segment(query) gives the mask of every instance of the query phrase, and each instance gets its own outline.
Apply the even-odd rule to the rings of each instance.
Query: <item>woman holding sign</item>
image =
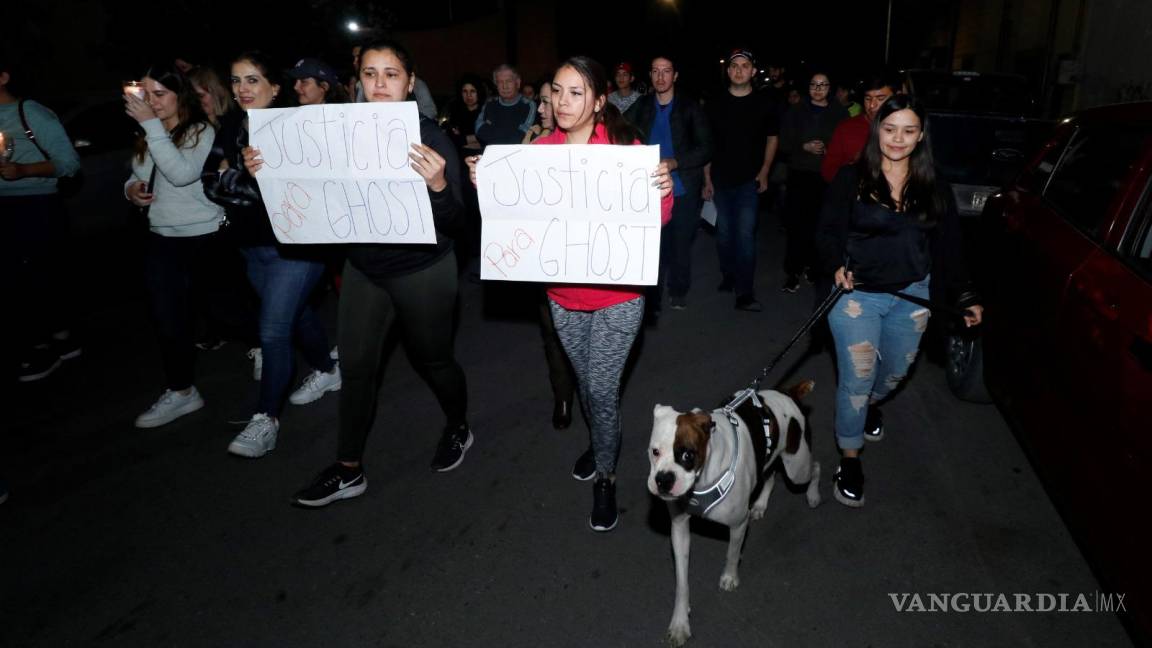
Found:
[[[621,375],[644,316],[644,298],[641,288],[633,286],[552,285],[547,291],[557,332],[576,373],[580,398],[590,429],[591,446],[575,463],[572,475],[581,481],[596,477],[593,486],[593,506],[589,522],[594,531],[608,531],[615,527],[618,518],[615,493],[615,472],[621,441],[619,398]],[[608,78],[603,66],[586,57],[572,57],[559,67],[553,79],[550,98],[557,130],[553,134],[535,140],[534,144],[640,144],[635,130],[608,100]],[[652,175],[661,196],[661,223],[670,221],[672,204],[672,181],[666,164],[661,163]],[[473,175],[479,155],[467,160]]]
[[[379,372],[388,331],[395,323],[414,368],[431,388],[447,419],[430,468],[442,472],[457,468],[474,439],[466,420],[467,392],[464,372],[454,358],[454,318],[457,295],[457,272],[451,236],[463,226],[465,210],[461,198],[461,168],[452,142],[432,120],[420,117],[420,143],[413,144],[409,154],[412,168],[425,179],[437,232],[435,245],[349,244],[340,301],[338,338],[344,382],[340,397],[339,439],[336,462],[323,470],[311,484],[294,495],[292,501],[298,506],[317,507],[362,494],[367,489],[362,457],[375,414],[379,388]],[[368,102],[397,102],[409,100],[415,81],[411,56],[400,44],[382,40],[361,48],[359,78]],[[262,166],[259,149],[246,149],[245,163],[253,174]]]
[[[329,342],[324,326],[308,299],[323,274],[325,265],[318,249],[302,245],[285,245],[277,242],[255,181],[244,167],[242,151],[248,144],[247,110],[273,107],[282,87],[269,75],[273,65],[259,52],[247,52],[236,59],[231,66],[231,89],[241,109],[226,115],[203,170],[204,193],[225,207],[230,225],[228,231],[246,259],[248,278],[260,299],[259,324],[260,392],[256,412],[227,448],[231,454],[258,459],[275,448],[283,402],[295,373],[293,341],[298,345],[312,369],[300,388],[289,396],[289,402],[302,406],[341,388],[341,371],[329,354]]]

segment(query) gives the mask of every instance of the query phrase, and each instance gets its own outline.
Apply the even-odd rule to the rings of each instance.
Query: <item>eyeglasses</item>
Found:
[[[822,83],[814,82],[809,84],[810,89],[811,88],[826,88],[830,86],[830,84],[828,83]]]

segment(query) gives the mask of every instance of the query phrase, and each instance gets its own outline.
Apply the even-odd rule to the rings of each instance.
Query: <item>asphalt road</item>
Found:
[[[7,424],[0,440],[0,471],[11,484],[11,499],[0,507],[0,644],[11,646],[660,646],[672,611],[673,569],[665,507],[644,489],[652,405],[710,406],[751,379],[801,324],[814,301],[811,286],[792,296],[779,292],[782,240],[774,218],[762,226],[759,290],[765,313],[734,312],[730,295],[713,292],[719,277],[711,235],[702,232],[696,243],[693,287],[687,311],[669,312],[643,332],[623,397],[624,443],[619,471],[620,525],[607,535],[589,531],[590,485],[570,478],[571,464],[588,443],[583,421],[560,433],[550,427],[551,395],[531,305],[508,296],[509,286],[463,283],[458,356],[468,375],[475,444],[458,470],[440,475],[427,469],[443,422],[432,397],[399,350],[389,358],[366,462],[369,489],[363,497],[315,512],[291,508],[287,497],[334,458],[337,395],[284,411],[278,449],[258,461],[226,455],[226,445],[250,414],[258,391],[240,345],[201,355],[197,384],[208,404],[203,410],[162,428],[138,431],[131,422],[162,390],[161,366],[142,299],[134,238],[117,231],[84,235],[76,249],[86,267],[73,284],[83,316],[84,356],[43,382],[8,388]],[[940,367],[921,361],[900,397],[885,408],[888,436],[866,450],[867,506],[855,511],[833,501],[829,480],[837,461],[831,426],[835,380],[829,356],[793,354],[773,376],[814,377],[818,386],[809,399],[816,457],[824,466],[824,506],[810,511],[802,495],[776,489],[764,518],[749,529],[737,592],[717,590],[727,537],[725,529],[694,524],[691,572],[693,646],[1131,646],[1116,616],[1105,612],[898,612],[894,597],[951,593],[1093,595],[1100,588],[995,407],[962,403],[948,393]],[[324,307],[334,328],[333,298]]]

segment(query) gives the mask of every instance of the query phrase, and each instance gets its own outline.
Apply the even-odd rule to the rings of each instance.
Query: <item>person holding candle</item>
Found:
[[[275,448],[280,426],[280,414],[295,371],[293,342],[298,345],[313,370],[287,399],[296,406],[311,403],[342,386],[340,367],[329,354],[328,336],[319,317],[308,299],[325,271],[320,247],[282,244],[275,237],[255,180],[244,167],[242,150],[248,145],[248,110],[274,107],[282,88],[271,72],[277,69],[264,54],[252,51],[241,54],[231,65],[231,87],[241,110],[227,116],[203,165],[203,193],[225,207],[229,223],[228,233],[246,258],[248,277],[260,300],[258,326],[262,364],[258,405],[249,422],[228,446],[229,453],[250,458],[260,458]]]
[[[159,64],[149,67],[142,78],[143,98],[127,91],[124,96],[126,113],[140,124],[143,131],[131,161],[132,173],[123,187],[127,199],[146,213],[150,231],[145,250],[146,287],[159,338],[167,388],[157,401],[134,420],[137,428],[159,427],[203,407],[204,401],[193,383],[195,354],[193,331],[192,287],[198,280],[223,216],[222,209],[208,200],[199,188],[200,171],[212,145],[213,130],[188,78],[172,64]]]
[[[79,158],[60,122],[52,111],[35,101],[19,99],[11,90],[12,72],[8,61],[0,59],[0,210],[7,227],[0,250],[5,270],[3,274],[11,283],[5,293],[13,298],[10,322],[18,329],[4,348],[4,372],[15,372],[19,381],[28,382],[45,378],[57,369],[65,359],[77,357],[81,350],[65,324],[66,317],[60,307],[69,301],[61,298],[64,259],[58,252],[66,234],[65,206],[57,191],[57,178],[75,175],[80,169]]]
[[[461,199],[461,168],[452,142],[431,118],[420,118],[420,142],[412,144],[409,154],[412,168],[425,180],[436,231],[436,244],[420,245],[382,244],[349,244],[339,305],[338,338],[344,382],[340,397],[340,417],[336,462],[322,470],[312,483],[295,494],[290,501],[297,506],[315,508],[364,494],[367,484],[363,463],[366,443],[374,421],[379,395],[379,376],[386,339],[393,324],[398,326],[401,340],[416,371],[431,388],[447,420],[430,467],[439,473],[456,469],[475,440],[467,420],[467,388],[465,375],[454,355],[454,320],[458,289],[452,238],[464,225],[465,209]],[[399,43],[383,40],[363,45],[358,63],[361,86],[368,102],[399,102],[411,99],[416,80],[411,54]],[[257,174],[263,163],[259,149],[247,148],[243,157],[250,173]]]

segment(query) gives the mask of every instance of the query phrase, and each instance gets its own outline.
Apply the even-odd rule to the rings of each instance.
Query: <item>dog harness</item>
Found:
[[[741,422],[749,426],[750,434],[754,447],[762,445],[758,442],[758,435],[751,434],[752,429],[746,415],[747,409],[737,414],[737,408],[749,401],[758,413],[763,431],[763,450],[756,453],[757,474],[761,475],[764,464],[771,455],[773,448],[771,433],[772,421],[765,413],[765,408],[754,389],[748,388],[739,394],[722,409],[732,428],[735,451],[732,460],[723,474],[710,486],[700,489],[694,489],[687,500],[686,509],[688,513],[699,516],[704,516],[727,496],[735,480],[735,470],[740,458],[739,445],[739,429]]]

